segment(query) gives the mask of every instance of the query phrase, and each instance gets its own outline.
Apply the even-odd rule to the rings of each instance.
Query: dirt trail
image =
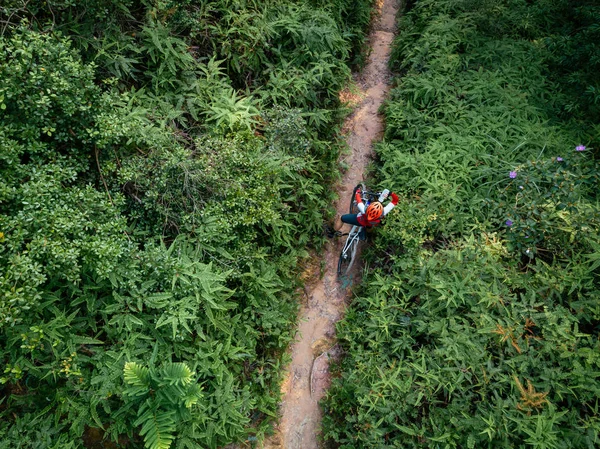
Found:
[[[329,360],[339,356],[339,350],[335,342],[335,323],[342,318],[350,293],[349,288],[352,283],[352,276],[339,282],[336,273],[341,240],[328,245],[324,255],[326,263],[325,274],[321,280],[316,272],[314,284],[307,286],[307,299],[301,308],[297,338],[291,348],[292,360],[287,369],[286,379],[282,386],[283,399],[280,411],[281,417],[274,436],[263,443],[263,449],[315,449],[319,447],[321,412],[318,402],[323,396],[330,383]],[[363,180],[363,174],[371,158],[373,142],[381,138],[383,127],[382,119],[377,113],[387,93],[389,79],[388,62],[398,8],[397,0],[380,0],[380,13],[376,19],[370,38],[371,53],[364,71],[354,77],[360,89],[359,102],[354,112],[347,120],[344,127],[351,153],[344,159],[350,168],[344,175],[338,190],[339,200],[337,206],[337,229],[341,226],[339,216],[347,212],[349,197],[354,186]]]

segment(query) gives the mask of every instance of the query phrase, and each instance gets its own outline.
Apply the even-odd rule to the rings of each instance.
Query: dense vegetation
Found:
[[[369,269],[353,303],[338,330],[346,355],[326,402],[325,437],[335,448],[592,448],[600,446],[600,278],[600,217],[598,204],[600,129],[600,5],[594,1],[550,0],[416,0],[402,17],[391,63],[398,76],[385,111],[387,126],[384,141],[376,147],[379,159],[373,182],[402,193],[403,199],[378,234],[368,254]]]
[[[348,79],[350,65],[359,63],[371,6],[371,0],[196,1],[128,0],[7,0],[0,4],[0,349],[3,368],[0,377],[0,448],[212,448],[263,433],[276,410],[282,353],[293,335],[299,263],[311,245],[320,245],[321,224],[332,200],[326,186],[334,179],[340,145],[335,140],[335,126],[341,114],[338,93]]]

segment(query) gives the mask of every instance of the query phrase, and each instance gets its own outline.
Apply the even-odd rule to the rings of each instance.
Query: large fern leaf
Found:
[[[126,362],[124,369],[124,378],[126,383],[131,386],[125,390],[125,394],[132,396],[138,396],[147,392],[150,386],[150,378],[151,378],[149,369],[140,365],[135,362]]]
[[[166,411],[159,409],[159,405],[148,399],[142,406],[138,413],[138,418],[133,425],[137,426],[142,425],[140,435],[144,437],[144,442],[146,449],[168,449],[175,438],[174,433],[176,428],[175,415],[175,411],[172,410]]]
[[[161,379],[165,384],[183,386],[191,384],[193,373],[189,367],[184,363],[173,363],[166,366],[161,369]]]

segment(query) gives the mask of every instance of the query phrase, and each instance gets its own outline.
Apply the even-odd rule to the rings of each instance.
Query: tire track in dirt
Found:
[[[324,255],[326,263],[323,279],[319,278],[318,267],[312,277],[313,281],[306,286],[306,300],[300,309],[298,334],[291,348],[292,361],[287,368],[287,373],[282,386],[283,398],[280,409],[280,418],[275,434],[262,444],[262,449],[316,449],[320,447],[319,434],[322,413],[318,403],[330,385],[329,361],[339,356],[340,351],[335,342],[335,323],[341,319],[350,298],[352,281],[360,268],[347,278],[339,281],[336,273],[338,258],[342,243],[341,238],[327,245]],[[388,92],[390,75],[388,68],[388,61],[394,36],[396,17],[399,7],[397,0],[379,0],[379,13],[375,19],[369,39],[371,51],[363,72],[355,75],[355,81],[360,89],[359,102],[354,112],[347,119],[343,128],[351,153],[343,159],[349,167],[338,188],[339,199],[336,205],[337,215],[336,229],[341,228],[340,215],[348,212],[349,198],[355,185],[362,181],[367,165],[371,159],[373,142],[380,139],[383,131],[383,120],[378,111]],[[350,226],[344,224],[346,232]]]

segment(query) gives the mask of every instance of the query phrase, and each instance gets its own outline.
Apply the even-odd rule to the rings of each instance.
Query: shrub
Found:
[[[369,270],[345,319],[338,324],[338,336],[347,354],[325,402],[324,436],[334,448],[433,447],[591,447],[597,444],[599,427],[594,405],[598,398],[595,336],[599,325],[597,269],[598,227],[597,189],[599,168],[595,158],[593,117],[576,122],[563,113],[571,87],[546,70],[553,56],[544,42],[545,33],[560,33],[551,11],[564,11],[564,2],[478,2],[451,0],[416,2],[401,23],[391,66],[402,72],[385,108],[387,123],[384,141],[376,147],[378,159],[373,181],[401,194],[402,199],[367,252]]]
[[[337,90],[348,78],[349,37],[323,8],[310,8],[302,2],[265,3],[212,1],[140,4],[126,1],[88,2],[11,2],[0,5],[0,271],[0,355],[5,366],[0,374],[0,448],[78,448],[117,443],[129,447],[218,447],[266,432],[278,406],[284,351],[290,341],[297,308],[298,266],[310,247],[322,245],[321,226],[332,199],[327,187],[334,178],[339,145],[332,138],[339,116]],[[283,65],[310,82],[290,78],[289,98],[267,84],[271,73],[280,73]]]

